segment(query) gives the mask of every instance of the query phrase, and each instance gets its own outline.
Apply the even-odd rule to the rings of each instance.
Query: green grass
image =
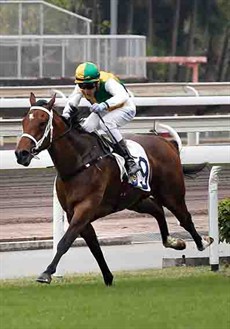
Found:
[[[0,281],[0,329],[7,329],[129,329],[230,329],[230,287],[229,283],[230,269],[226,268],[218,273],[213,273],[207,268],[184,268],[178,268],[131,273],[115,273],[115,283],[113,287],[105,287],[100,276],[94,275],[67,277],[63,279],[54,279],[50,286],[35,283],[32,279]]]

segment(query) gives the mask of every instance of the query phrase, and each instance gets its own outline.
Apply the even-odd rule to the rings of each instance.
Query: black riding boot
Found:
[[[115,147],[115,151],[125,159],[125,165],[127,172],[129,176],[134,176],[140,170],[141,170],[140,166],[136,164],[132,156],[129,151],[125,142],[123,138],[121,141],[117,143]]]

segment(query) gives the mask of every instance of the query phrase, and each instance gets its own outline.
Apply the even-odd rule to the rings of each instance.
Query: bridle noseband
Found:
[[[32,152],[33,154],[37,154],[39,149],[42,145],[46,137],[50,134],[50,135],[49,145],[51,145],[53,137],[53,109],[49,110],[42,106],[31,106],[30,110],[29,110],[28,114],[33,110],[41,110],[45,112],[49,115],[49,119],[47,124],[43,135],[41,139],[37,141],[33,136],[27,133],[24,133],[20,136],[22,137],[26,137],[30,139],[35,143],[35,147],[34,147]]]

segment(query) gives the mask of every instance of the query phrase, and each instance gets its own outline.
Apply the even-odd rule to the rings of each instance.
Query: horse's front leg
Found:
[[[86,225],[86,226],[81,233],[82,238],[84,239],[86,243],[96,260],[101,270],[104,280],[104,281],[107,286],[111,286],[113,281],[113,276],[109,269],[105,260],[100,246],[94,229],[92,225],[90,223]]]
[[[37,281],[41,283],[45,283],[49,284],[52,280],[52,276],[56,271],[57,266],[61,258],[68,250],[72,244],[82,231],[83,231],[89,220],[89,216],[91,215],[91,203],[86,201],[77,206],[76,206],[74,210],[74,214],[70,222],[70,224],[67,230],[59,242],[57,246],[57,251],[52,261],[45,271],[37,278]]]

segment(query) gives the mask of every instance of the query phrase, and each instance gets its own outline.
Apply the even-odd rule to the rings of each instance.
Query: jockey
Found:
[[[90,110],[91,114],[88,116],[83,124],[83,128],[88,132],[92,132],[97,129],[101,129],[107,133],[107,126],[116,142],[115,147],[115,151],[125,159],[125,164],[129,177],[135,177],[136,173],[141,169],[135,162],[128,149],[125,140],[123,139],[118,127],[121,127],[133,119],[136,113],[136,107],[129,92],[114,74],[98,70],[97,66],[93,63],[87,62],[81,64],[76,68],[75,77],[76,86],[73,92],[69,97],[66,105],[63,111],[63,115],[66,119],[70,118],[74,111],[71,106],[77,107],[82,97],[85,97],[91,104]],[[103,118],[103,122],[100,118],[98,114]]]

